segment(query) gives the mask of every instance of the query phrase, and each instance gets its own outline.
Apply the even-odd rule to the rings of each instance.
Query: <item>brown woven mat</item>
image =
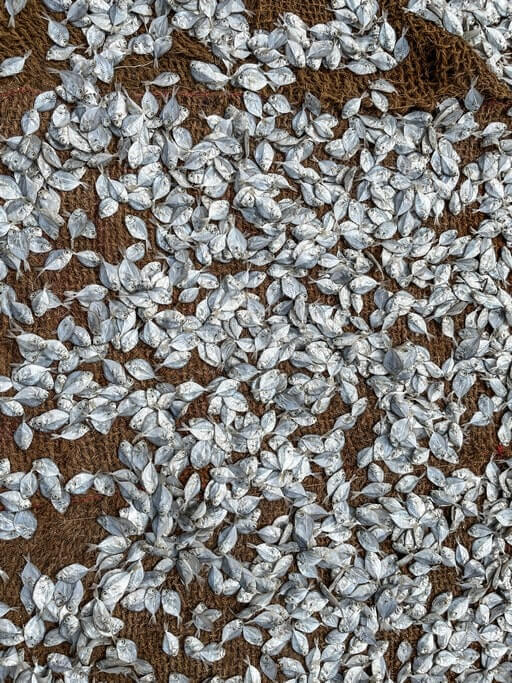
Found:
[[[443,97],[463,97],[473,79],[478,78],[478,87],[487,100],[479,115],[481,121],[500,119],[510,104],[511,93],[487,68],[485,64],[462,40],[402,10],[403,2],[380,0],[397,32],[406,29],[411,51],[407,60],[385,76],[398,88],[391,98],[392,111],[403,112],[413,108],[432,110]],[[0,588],[0,599],[12,605],[19,604],[19,575],[27,555],[44,572],[51,575],[67,563],[92,561],[87,545],[99,541],[103,532],[94,520],[101,512],[113,514],[123,504],[118,495],[108,499],[92,494],[74,499],[65,516],[58,515],[44,498],[36,498],[38,529],[31,541],[14,541],[0,544],[0,566],[10,575],[10,581]],[[23,74],[0,82],[0,134],[8,137],[19,133],[19,120],[37,93],[55,86],[58,81],[47,67],[63,68],[61,64],[50,64],[44,59],[48,44],[42,3],[30,0],[25,10],[16,18],[16,28],[8,31],[6,13],[0,9],[0,59],[33,50]],[[118,421],[106,438],[92,432],[74,444],[36,434],[31,449],[24,454],[15,447],[11,437],[17,422],[1,417],[0,454],[11,459],[12,469],[28,470],[32,459],[49,456],[57,463],[66,480],[78,472],[118,469],[117,446],[122,439],[131,437],[125,422]],[[136,641],[141,655],[154,665],[158,682],[165,682],[171,668],[187,674],[192,681],[200,681],[210,673],[227,676],[243,672],[247,657],[258,667],[259,649],[237,640],[226,645],[227,656],[210,669],[181,655],[170,662],[161,650],[164,618],[152,625],[147,614],[122,613],[127,626],[123,634]],[[182,33],[174,33],[173,49],[160,60],[159,70],[175,71],[181,76],[180,99],[192,113],[187,123],[195,137],[202,131],[201,111],[222,112],[229,102],[237,102],[241,93],[230,91],[222,93],[202,92],[189,76],[188,63],[192,58],[212,61],[208,49]],[[299,103],[307,89],[317,95],[327,109],[339,112],[340,103],[365,91],[366,79],[344,70],[332,72],[298,72],[297,83],[284,91],[292,102]],[[98,236],[94,248],[113,261],[131,241],[123,225],[123,211],[104,221],[97,217],[97,200],[93,184],[62,197],[68,211],[81,205],[96,222]],[[331,17],[322,0],[252,0],[246,1],[252,26],[269,30],[282,12],[293,11],[310,24],[326,21]],[[74,261],[61,273],[48,273],[39,278],[35,270],[42,260],[31,256],[32,270],[17,281],[11,273],[7,281],[15,285],[19,300],[25,301],[31,292],[46,283],[57,295],[94,281],[94,273]],[[495,425],[482,429],[468,430],[459,464],[480,473],[497,446]],[[355,491],[363,477],[355,466],[356,452],[373,441],[372,427],[378,419],[378,410],[368,410],[353,431],[348,432],[344,456],[347,478],[354,477]],[[178,580],[173,587],[180,593],[186,610],[182,633],[192,634],[186,613],[202,601],[223,611],[219,631],[236,610],[235,599],[218,598],[198,583],[188,595]],[[116,74],[132,95],[144,93],[144,80],[150,80],[158,73],[151,65],[140,67],[141,58],[131,57]],[[204,385],[217,374],[197,357],[182,371],[162,370],[165,380],[174,383],[193,378]],[[6,336],[6,319],[0,319],[0,374],[8,374],[11,365],[20,361],[14,341]],[[399,668],[395,659],[396,646],[404,637],[414,641],[419,634],[413,629],[406,633],[381,633],[381,637],[390,641],[387,657],[392,677]],[[443,229],[453,228],[465,235],[478,223],[478,216],[470,212],[460,216],[443,218]],[[329,410],[318,418],[318,424],[304,432],[327,432],[343,409],[341,403],[334,400]],[[55,311],[37,320],[33,331],[44,336],[53,335],[62,312]],[[455,587],[451,571],[441,569],[431,575],[435,593]],[[435,361],[451,353],[447,339],[433,338],[431,352]],[[391,332],[396,343],[415,338],[400,321]],[[285,511],[279,504],[264,503],[263,524]],[[465,162],[479,154],[478,146],[474,142],[460,148]],[[236,262],[211,268],[220,276],[238,270]],[[42,663],[48,651],[39,647],[31,654]],[[199,400],[185,419],[200,413],[204,407]],[[71,246],[64,232],[55,248]],[[475,402],[483,387],[474,387],[469,400]],[[88,240],[78,240],[75,249],[91,248]],[[78,319],[84,314],[75,304],[71,310]],[[311,290],[314,300],[321,298],[316,288]],[[82,43],[81,34],[76,33],[74,43]],[[137,347],[136,356],[142,355],[143,347]],[[245,559],[250,559],[252,551],[247,548]],[[12,619],[23,620],[21,612]],[[211,640],[218,639],[218,633],[212,633]]]

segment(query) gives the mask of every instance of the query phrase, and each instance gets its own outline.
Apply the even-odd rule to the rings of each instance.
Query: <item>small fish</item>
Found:
[[[23,56],[19,56],[11,57],[4,59],[0,64],[0,77],[4,78],[18,74],[22,72],[24,68],[26,62],[32,53],[30,49]]]

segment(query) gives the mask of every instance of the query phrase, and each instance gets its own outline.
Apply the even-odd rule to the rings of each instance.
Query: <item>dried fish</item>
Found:
[[[22,56],[11,57],[4,59],[0,64],[0,76],[1,78],[12,76],[20,73],[24,70],[25,63],[31,54],[30,50]]]
[[[38,95],[21,120],[21,134],[2,140],[0,190],[0,310],[18,354],[7,375],[0,377],[0,412],[12,424],[16,446],[30,452],[34,437],[75,441],[92,432],[107,435],[121,418],[128,424],[115,471],[76,472],[67,482],[51,458],[33,458],[27,472],[13,472],[9,460],[0,461],[0,540],[30,539],[37,529],[37,494],[63,514],[75,497],[92,493],[125,501],[117,512],[97,517],[104,536],[91,550],[91,566],[73,563],[49,577],[27,560],[21,575],[20,601],[28,614],[21,627],[6,617],[11,607],[0,608],[0,678],[85,681],[102,674],[155,681],[153,666],[139,657],[137,643],[124,637],[124,610],[147,613],[154,624],[165,614],[162,650],[169,658],[184,655],[206,669],[225,657],[228,642],[239,639],[261,650],[259,662],[239,662],[230,683],[259,683],[263,678],[308,681],[392,681],[386,664],[387,631],[420,630],[419,641],[399,644],[397,680],[509,680],[511,461],[490,462],[482,475],[457,464],[468,432],[500,419],[498,438],[504,446],[512,441],[510,326],[512,151],[509,125],[500,121],[481,126],[475,116],[485,100],[473,82],[464,100],[445,99],[431,112],[393,113],[395,86],[380,75],[407,58],[410,47],[375,1],[332,0],[332,19],[314,27],[286,11],[271,32],[250,27],[242,0],[101,5],[47,2],[49,57],[67,62],[56,89]],[[232,92],[227,107],[204,112],[204,131],[193,136],[179,89],[158,98],[153,88],[173,88],[180,79],[174,72],[157,72],[140,98],[111,83],[128,55],[147,55],[156,63],[172,48],[173,30],[185,31],[210,51],[212,61],[192,61],[188,67],[199,88]],[[506,80],[510,19],[499,0],[479,9],[473,3],[412,1],[408,7],[479,47]],[[331,112],[310,92],[294,107],[286,95],[298,69],[344,69],[365,78],[357,95]],[[347,480],[345,435],[365,416],[373,422],[367,445],[352,454],[364,483]],[[125,222],[127,245],[109,260],[98,250],[105,217]],[[97,212],[63,211],[60,194],[86,186],[98,196]],[[209,591],[238,605],[230,621],[207,600],[189,605],[195,582],[206,580]],[[475,211],[474,229],[465,236],[444,225],[445,214]],[[41,286],[26,301],[11,283],[31,268],[39,273]],[[454,571],[454,592],[432,596],[432,578],[441,566]],[[65,645],[67,654],[50,650],[44,662],[28,663],[23,649]],[[53,284],[76,269],[88,276],[56,296]],[[51,310],[58,320],[54,333],[35,334],[37,321]],[[20,72],[29,54],[2,62],[3,76]],[[463,163],[459,143],[477,141],[481,152]],[[336,400],[344,406],[328,429],[320,418]],[[174,371],[198,362],[206,367],[181,382]],[[70,27],[83,33],[88,50],[78,53]],[[263,512],[274,500],[287,510],[270,520]],[[396,329],[408,331],[407,339],[397,344]],[[464,545],[457,531],[465,528],[471,540]],[[170,672],[169,681],[186,682],[184,675]],[[251,559],[237,551],[241,545],[251,549]],[[23,6],[7,6],[11,19]],[[84,579],[95,573],[92,591]]]

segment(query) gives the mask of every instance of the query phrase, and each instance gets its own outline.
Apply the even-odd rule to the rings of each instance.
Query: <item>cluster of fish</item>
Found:
[[[22,629],[7,618],[0,619],[0,644],[5,647],[3,671],[14,680],[22,680],[28,671],[43,678],[52,674],[87,682],[96,648],[106,647],[106,656],[93,664],[98,670],[142,681],[155,681],[151,665],[138,657],[136,643],[122,636],[123,620],[111,614],[118,604],[128,611],[147,611],[153,618],[160,611],[177,622],[174,631],[165,630],[162,649],[172,659],[182,648],[186,655],[209,664],[224,657],[224,645],[238,636],[263,649],[257,668],[251,664],[244,675],[227,679],[232,683],[252,683],[283,674],[286,680],[387,680],[384,655],[388,646],[384,633],[420,625],[422,633],[415,648],[404,639],[396,652],[401,665],[396,681],[422,680],[445,681],[448,670],[471,683],[483,680],[507,681],[511,675],[509,621],[512,597],[511,561],[507,548],[512,534],[512,461],[489,463],[482,477],[463,467],[447,476],[431,465],[425,473],[431,487],[428,495],[413,493],[418,477],[407,475],[399,479],[393,497],[385,484],[383,469],[374,465],[368,469],[368,485],[355,495],[340,469],[331,468],[326,487],[328,505],[294,500],[289,513],[258,529],[255,560],[243,563],[230,555],[229,533],[221,532],[214,552],[205,546],[215,531],[215,509],[233,510],[233,504],[249,498],[227,486],[219,504],[219,477],[227,467],[215,468],[209,486],[202,492],[193,473],[183,487],[180,477],[192,456],[191,439],[187,437],[173,448],[163,447],[153,451],[141,440],[135,447],[124,441],[118,456],[127,469],[116,473],[122,495],[129,504],[117,517],[103,516],[98,520],[108,534],[96,547],[96,563],[90,569],[78,563],[62,568],[53,581],[28,561],[23,569],[20,599],[30,618]],[[174,568],[186,588],[206,569],[211,590],[217,595],[236,595],[245,607],[222,627],[220,641],[202,642],[200,635],[214,632],[222,613],[199,602],[190,614],[197,636],[179,636],[184,612],[179,592],[161,586]],[[23,643],[30,649],[41,643],[50,648],[67,642],[75,656],[51,653],[46,664],[32,670],[16,646]],[[431,576],[440,566],[461,576],[453,590],[431,597]],[[304,437],[300,446],[307,464],[287,470],[297,483],[308,478],[307,457],[315,437]],[[95,571],[101,574],[92,600],[84,604],[86,575]],[[449,539],[469,521],[470,547]],[[324,650],[309,641],[321,627],[327,630]],[[206,510],[199,531],[191,537],[190,526],[199,511]],[[84,474],[75,476],[77,496],[87,490]],[[333,445],[319,438],[320,463]],[[171,672],[169,682],[189,683],[189,677]],[[257,472],[253,481],[239,480],[244,489],[257,487]],[[148,553],[158,559],[152,570],[146,570]],[[141,510],[156,481],[160,482],[147,503],[148,515]],[[171,512],[177,528],[165,528]],[[280,656],[287,645],[297,656]],[[329,454],[341,464],[339,447]],[[11,610],[8,605],[0,605],[3,618]],[[357,552],[351,539],[356,538],[364,554]],[[246,536],[255,524],[239,528]],[[296,561],[296,573],[287,572]]]
[[[32,506],[31,499],[38,493],[51,502],[56,511],[65,513],[70,502],[70,494],[61,486],[61,474],[56,464],[50,458],[42,458],[33,460],[31,469],[27,472],[12,472],[9,460],[5,458],[0,461],[0,503],[2,507],[0,514],[0,539],[4,541],[20,538],[30,539],[37,529],[37,519],[31,510]]]
[[[133,213],[125,214],[125,229],[138,241],[128,247],[121,262],[112,264],[91,250],[53,249],[49,238],[58,238],[60,197],[49,182],[58,173],[77,179],[72,171],[48,171],[30,211],[22,194],[20,167],[26,164],[20,150],[27,138],[9,138],[1,159],[13,173],[0,183],[7,229],[8,264],[19,271],[32,250],[49,253],[40,272],[63,271],[73,259],[98,272],[99,283],[66,293],[64,302],[46,288],[33,295],[30,306],[17,300],[14,289],[6,284],[1,295],[3,314],[27,326],[48,309],[77,302],[87,311],[88,326],[79,325],[71,313],[60,320],[55,340],[19,329],[13,332],[22,360],[1,383],[3,394],[0,409],[8,417],[24,417],[26,407],[37,408],[53,396],[57,406],[20,424],[15,437],[20,448],[30,448],[33,428],[66,439],[78,439],[92,428],[106,434],[117,417],[131,417],[130,425],[159,446],[174,433],[176,418],[203,393],[221,405],[232,392],[241,409],[232,409],[237,430],[247,408],[241,385],[246,383],[254,399],[295,410],[325,411],[337,390],[351,409],[347,425],[366,409],[356,387],[361,375],[380,399],[387,418],[375,447],[396,468],[423,461],[431,452],[451,462],[462,445],[461,411],[456,405],[447,413],[442,380],[449,381],[458,400],[463,398],[479,378],[493,388],[496,397],[469,419],[483,426],[507,405],[506,335],[511,300],[505,286],[512,258],[506,245],[496,254],[492,239],[508,231],[512,149],[505,124],[493,123],[480,132],[471,109],[478,109],[482,98],[473,87],[463,105],[452,98],[441,103],[435,115],[415,111],[398,119],[386,111],[378,115],[359,113],[363,97],[345,103],[343,115],[350,122],[339,139],[333,136],[340,120],[320,110],[320,103],[311,95],[294,115],[284,95],[272,95],[266,103],[257,93],[244,93],[245,111],[230,104],[224,116],[207,117],[211,131],[194,145],[188,129],[168,123],[169,108],[180,122],[184,114],[174,95],[159,111],[155,97],[147,91],[139,107],[119,90],[109,100],[124,104],[119,115],[119,147],[130,150],[141,141],[123,135],[124,122],[135,117],[143,128],[150,114],[151,127],[145,131],[153,159],[133,161],[134,172],[112,179],[103,168],[96,181],[100,215],[112,215],[124,204],[131,209],[151,211],[155,241],[166,257],[137,267],[151,243],[147,221]],[[395,349],[388,332],[404,316],[411,332],[429,337],[427,319],[441,323],[441,333],[454,340],[454,355],[438,367],[425,347],[410,342]],[[159,381],[159,370],[184,368],[196,351],[203,362],[224,370],[224,376],[207,387],[191,381],[177,386]],[[426,227],[425,220],[439,221],[446,209],[456,215],[475,202],[486,216],[473,237]],[[460,170],[456,144],[478,134],[488,151]],[[83,210],[75,210],[67,220],[70,239],[95,236],[95,227]],[[336,295],[342,307],[311,302],[303,281],[315,267],[318,275],[312,286],[322,295]],[[254,268],[220,278],[204,269],[217,262],[243,262]],[[277,366],[286,360],[313,373],[314,383],[292,375],[292,387]],[[140,356],[122,364],[109,357],[115,349],[127,354],[143,343],[153,355],[154,363]],[[236,436],[236,449],[258,448],[266,431],[258,428],[248,440]],[[107,385],[103,387],[81,363],[101,362]],[[456,334],[453,318],[471,305],[478,307],[470,313],[464,330]],[[247,237],[236,225],[235,212],[261,233]],[[365,297],[372,296],[374,309],[367,323],[359,316]],[[185,315],[174,307],[176,287],[178,303],[197,303],[195,315]],[[382,250],[380,276],[367,252],[376,245]],[[510,413],[506,411],[500,434],[503,443],[510,443]],[[430,292],[419,300],[405,290],[412,284]],[[383,97],[392,87],[381,79],[371,90]],[[25,206],[22,231],[12,221],[21,204]],[[275,124],[279,116],[291,116],[291,132]],[[388,396],[391,384],[404,392],[399,404]],[[356,179],[351,159],[358,156],[364,175]],[[440,409],[426,412],[419,400],[422,395],[432,403]],[[131,392],[133,382],[153,382],[150,395],[137,385]],[[385,286],[387,276],[402,288],[394,293]],[[257,138],[253,155],[245,149],[247,138]],[[273,316],[267,324],[262,288],[267,306],[273,307]],[[431,440],[429,448],[417,447],[426,432]],[[281,264],[278,273],[269,267],[277,254]],[[394,165],[383,163],[392,151],[397,156]],[[224,195],[233,190],[233,213]],[[160,129],[171,125],[172,137],[166,138]],[[274,169],[276,154],[285,155],[282,164]],[[357,326],[359,334],[344,330],[348,323]],[[329,158],[315,163],[313,156],[320,152]],[[256,364],[248,363],[250,353],[260,354]],[[232,449],[232,435],[224,434],[223,441]],[[349,247],[332,252],[342,239]],[[130,102],[139,109],[137,114],[128,114]],[[494,338],[480,335],[490,326]],[[284,189],[296,198],[279,198]],[[195,207],[194,189],[202,191]],[[71,180],[61,191],[74,189]]]
[[[30,617],[22,629],[7,618],[0,619],[0,642],[9,648],[2,656],[2,677],[21,682],[31,680],[48,682],[55,680],[85,682],[90,680],[91,665],[90,661],[95,647],[106,647],[105,659],[95,663],[98,669],[107,673],[135,673],[134,679],[141,681],[154,681],[153,670],[149,663],[137,657],[137,647],[133,641],[116,637],[123,625],[122,621],[113,617],[108,605],[115,604],[117,595],[122,589],[119,580],[127,584],[122,577],[106,577],[96,591],[98,596],[84,604],[85,587],[83,581],[90,571],[87,567],[78,563],[66,566],[57,573],[55,581],[43,573],[28,559],[20,575],[22,583],[20,599],[26,612]],[[23,655],[15,646],[23,643],[29,650],[41,644],[49,648],[66,644],[79,656],[70,657],[63,653],[53,652],[49,654],[45,665],[36,665],[32,668]],[[137,585],[143,581],[144,573],[140,564],[135,563],[133,570],[128,575],[130,581]],[[3,618],[10,610],[9,606],[2,603],[0,608]]]
[[[510,47],[512,43],[512,13],[510,0],[409,0],[408,10],[442,27],[450,33],[461,37],[485,60],[492,71],[505,81],[508,85],[512,85],[512,62],[510,58]]]
[[[480,128],[476,115],[484,100],[474,85],[463,100],[445,99],[435,111],[393,115],[388,102],[395,87],[382,77],[370,80],[364,93],[330,112],[309,92],[297,109],[285,95],[296,68],[345,68],[364,76],[391,69],[409,53],[405,37],[398,38],[375,1],[333,1],[334,20],[310,28],[297,16],[285,13],[274,31],[251,31],[242,0],[104,4],[45,0],[47,10],[66,19],[48,18],[49,59],[69,62],[58,87],[38,95],[21,119],[21,134],[5,138],[0,157],[6,171],[0,178],[0,312],[8,321],[19,360],[0,381],[0,412],[17,423],[13,440],[30,455],[34,431],[71,442],[94,430],[101,440],[117,420],[126,419],[133,438],[120,443],[116,472],[78,472],[65,483],[51,458],[34,459],[28,472],[12,472],[9,460],[0,462],[0,539],[31,538],[38,526],[31,499],[39,493],[63,515],[75,495],[120,495],[126,507],[97,518],[106,535],[95,547],[94,565],[72,564],[49,578],[27,560],[20,598],[29,620],[21,627],[5,617],[11,608],[0,603],[0,678],[18,681],[86,681],[100,672],[149,683],[157,679],[152,664],[139,656],[137,643],[123,636],[123,610],[166,619],[161,648],[171,671],[178,653],[197,662],[207,679],[208,667],[224,658],[232,640],[240,639],[262,650],[258,662],[244,663],[228,683],[346,681],[390,681],[387,632],[404,631],[395,683],[444,681],[453,673],[461,683],[511,680],[512,573],[507,549],[512,525],[512,462],[490,463],[482,477],[456,466],[466,433],[502,417],[498,437],[505,446],[512,440],[511,324],[512,152],[511,126],[497,121]],[[175,30],[186,31],[211,49],[213,63],[191,62],[191,76],[210,89],[238,88],[240,93],[221,115],[205,113],[202,135],[193,134],[177,90],[162,103],[151,87],[174,87],[178,76],[164,71],[149,83],[140,101],[118,86],[106,89],[126,55],[149,55],[156,61],[171,48]],[[80,207],[64,217],[61,194],[94,183],[100,219],[117,217],[133,241],[112,264],[94,248],[101,227]],[[346,435],[369,412],[370,394],[377,398],[373,442],[353,455],[367,482],[356,492],[346,477]],[[212,595],[234,598],[241,608],[229,616],[201,601],[191,610],[192,585],[205,577]],[[31,267],[32,254],[43,254],[42,289],[19,301],[15,281]],[[56,294],[48,282],[71,266],[93,274],[93,283]],[[442,226],[445,216],[476,210],[483,217],[467,236]],[[441,567],[454,573],[454,592],[433,596],[432,582]],[[201,370],[176,383],[173,373],[196,362],[216,370],[215,379],[204,381]],[[337,397],[345,406],[326,432],[317,434],[316,424]],[[37,334],[38,319],[51,310],[62,313],[53,337]],[[51,652],[44,663],[28,662],[24,648],[63,646],[68,654]],[[433,359],[431,338],[444,335],[453,347],[447,358]],[[69,24],[83,31],[89,58],[70,42]],[[461,144],[479,141],[482,153],[463,165]],[[0,75],[13,75],[23,68],[25,57],[4,60]],[[262,512],[276,502],[285,502],[286,512],[262,523]],[[397,344],[393,334],[405,324],[410,339]],[[13,22],[24,2],[5,3]],[[422,630],[418,643],[407,642],[409,627]],[[169,683],[188,683],[187,675],[172,671]],[[187,415],[200,398],[205,410],[197,417]],[[473,541],[465,545],[455,534],[467,528]],[[182,633],[186,618],[196,629],[195,635]],[[474,407],[470,390],[485,387]]]
[[[152,3],[130,1],[107,12],[104,7],[88,3],[57,0],[43,0],[49,11],[65,14],[66,24],[49,17],[48,34],[54,44],[46,53],[49,61],[69,61],[75,70],[106,83],[113,82],[115,70],[128,55],[151,55],[156,64],[172,47],[172,33],[182,29],[211,48],[212,56],[223,62],[228,74],[213,63],[194,61],[190,63],[191,74],[199,82],[214,90],[221,89],[231,83],[234,87],[257,91],[269,86],[276,89],[295,82],[295,68],[328,69],[347,68],[356,74],[365,75],[390,70],[408,56],[409,48],[405,34],[398,38],[394,29],[380,12],[377,0],[332,0],[331,6],[335,19],[310,27],[296,14],[285,12],[279,25],[271,31],[252,30],[245,16],[247,12],[243,0],[177,0],[171,7],[164,3],[158,5],[154,16]],[[66,22],[81,30],[92,56],[88,59],[77,52],[80,47],[70,43],[70,35]],[[10,58],[0,66],[0,76],[19,73],[27,56]],[[179,81],[179,77],[171,72],[163,72],[152,84],[167,87]],[[7,0],[6,8],[13,22],[24,5]]]
[[[190,62],[191,75],[199,82],[214,90],[222,89],[229,84],[237,88],[257,92],[269,86],[274,89],[293,83],[295,79],[293,69],[308,68],[313,70],[346,68],[358,75],[367,75],[392,69],[407,57],[410,50],[405,35],[397,37],[395,30],[379,12],[378,2],[372,0],[363,3],[355,0],[332,3],[335,17],[332,21],[310,27],[296,15],[288,12],[283,14],[280,25],[270,32],[258,31],[252,34],[245,32],[237,35],[237,40],[233,41],[233,36],[226,37],[224,27],[219,31],[214,26],[209,37],[212,41],[212,53],[223,61],[229,68],[236,65],[236,60],[246,60],[232,73],[225,73],[216,65],[198,61]],[[177,12],[175,24],[179,21],[187,12]],[[193,35],[202,38],[193,24]],[[183,20],[182,24],[188,27],[188,22]]]

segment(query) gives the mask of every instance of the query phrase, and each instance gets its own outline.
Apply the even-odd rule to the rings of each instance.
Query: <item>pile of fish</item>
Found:
[[[161,640],[169,683],[193,683],[173,662],[189,658],[205,668],[201,680],[222,683],[212,672],[236,638],[259,648],[261,655],[251,662],[237,661],[229,683],[256,683],[267,680],[419,683],[509,681],[512,676],[512,460],[490,461],[482,475],[471,471],[460,458],[469,431],[497,422],[499,443],[507,447],[512,439],[512,298],[508,289],[512,263],[512,122],[477,123],[483,98],[474,84],[463,100],[445,99],[433,110],[394,114],[389,101],[396,88],[381,75],[409,56],[406,36],[398,37],[375,1],[332,0],[333,21],[311,27],[286,12],[272,31],[253,29],[242,0],[108,3],[47,0],[49,60],[67,62],[56,88],[38,95],[0,151],[0,310],[17,350],[10,374],[0,377],[0,412],[10,421],[16,446],[31,456],[34,433],[73,442],[92,432],[99,441],[121,422],[128,424],[115,471],[77,472],[66,482],[54,461],[36,454],[25,471],[13,471],[8,458],[0,461],[0,541],[37,536],[36,495],[48,499],[58,515],[87,492],[124,501],[119,512],[97,517],[104,534],[88,566],[76,561],[51,577],[26,559],[19,605],[0,604],[0,680],[86,682],[112,673],[148,683],[158,678],[126,632],[123,614],[142,611],[146,620],[165,619]],[[200,87],[236,93],[222,114],[205,111],[200,135],[180,97],[177,74],[159,71],[141,98],[115,83],[116,70],[128,55],[150,56],[155,62],[171,49],[173,32],[184,31],[210,48],[213,62],[191,62],[189,71]],[[348,69],[364,78],[366,91],[332,111],[309,92],[297,108],[286,95],[298,69]],[[129,244],[112,263],[96,247],[107,218],[117,221]],[[85,184],[97,195],[95,215],[82,208],[63,211],[62,198]],[[87,273],[86,286],[54,292],[45,278],[69,270]],[[39,289],[18,299],[17,287],[36,255],[43,255]],[[193,583],[205,580],[212,596],[236,600],[237,613],[194,599]],[[347,434],[370,416],[373,431],[356,454],[347,447]],[[463,235],[444,223],[448,217],[476,214],[475,228]],[[0,75],[8,77],[31,65],[29,54],[0,63]],[[438,572],[453,572],[452,591],[436,595],[433,586]],[[60,319],[53,334],[44,336],[37,324],[50,311]],[[343,406],[324,433],[318,429],[319,418],[340,401]],[[69,25],[81,30],[88,49],[70,43]],[[13,24],[25,3],[8,1],[5,6]],[[388,652],[391,633],[404,632],[396,654]],[[478,141],[476,157],[463,161],[463,146]],[[19,607],[26,616],[23,627],[6,615]],[[49,648],[46,660],[30,659],[31,649]],[[357,487],[347,474],[355,465],[361,477]],[[500,0],[487,6],[502,17]],[[438,338],[450,352],[439,358]],[[193,367],[185,382],[176,373]],[[182,634],[188,621],[196,635]]]

